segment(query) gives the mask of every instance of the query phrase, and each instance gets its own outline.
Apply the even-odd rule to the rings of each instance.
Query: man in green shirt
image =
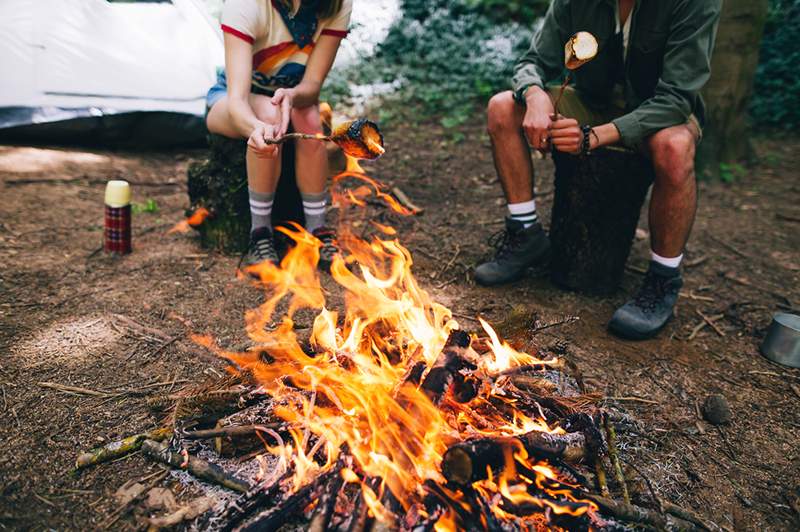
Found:
[[[682,282],[679,267],[696,212],[695,147],[700,140],[705,111],[700,91],[710,76],[710,63],[722,0],[554,0],[528,51],[514,68],[513,90],[494,95],[488,106],[488,123],[496,169],[508,203],[506,230],[494,259],[477,267],[474,275],[478,283],[492,287],[522,278],[529,267],[542,263],[548,255],[549,242],[537,218],[533,196],[533,169],[529,148],[545,151],[551,149],[577,154],[604,146],[619,145],[640,151],[652,160],[656,175],[649,211],[652,257],[650,268],[639,293],[615,313],[608,327],[622,337],[640,339],[653,337],[670,319]],[[596,58],[575,71],[573,83],[559,104],[560,117],[554,117],[554,90],[547,84],[558,80],[563,71],[564,44],[577,31],[588,31],[598,39],[599,51]]]

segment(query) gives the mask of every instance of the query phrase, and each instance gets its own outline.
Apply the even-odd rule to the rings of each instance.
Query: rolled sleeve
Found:
[[[622,143],[630,148],[639,148],[646,138],[663,129],[685,123],[696,108],[701,90],[710,77],[712,55],[721,7],[721,0],[696,1],[688,0],[676,6],[665,49],[662,74],[656,86],[653,96],[646,100],[633,111],[612,121],[619,131]]]
[[[344,0],[341,8],[339,12],[328,20],[324,21],[321,35],[327,35],[342,38],[346,38],[349,32],[349,28],[352,11],[352,0]]]
[[[223,9],[221,19],[221,27],[223,32],[233,35],[253,45],[258,35],[259,6],[257,0],[226,0]]]
[[[542,25],[533,38],[529,49],[523,57],[515,65],[512,81],[512,88],[516,93],[530,86],[535,85],[544,89],[547,83],[558,76],[563,69],[563,43],[570,24],[570,17],[569,8],[566,0],[553,0],[544,18]]]

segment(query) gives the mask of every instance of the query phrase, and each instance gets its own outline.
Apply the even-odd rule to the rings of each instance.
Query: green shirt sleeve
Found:
[[[547,82],[556,78],[563,69],[564,55],[564,35],[568,32],[570,15],[566,0],[553,0],[545,16],[541,27],[534,35],[529,49],[515,66],[512,81],[512,88],[516,92],[531,86],[536,85],[544,89]]]
[[[673,15],[664,55],[662,75],[657,84],[654,95],[633,111],[614,120],[624,145],[634,148],[639,147],[646,138],[662,129],[685,123],[693,111],[701,90],[710,77],[711,60],[721,8],[721,0],[687,0],[677,6]]]

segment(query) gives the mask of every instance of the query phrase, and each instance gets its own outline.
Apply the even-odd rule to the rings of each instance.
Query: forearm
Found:
[[[292,96],[293,107],[300,108],[306,108],[318,104],[321,88],[321,84],[317,82],[309,80],[304,80],[291,90]]]
[[[255,128],[262,123],[257,117],[254,112],[248,101],[243,99],[231,97],[229,98],[228,109],[231,121],[236,129],[244,139],[249,137]]]
[[[591,145],[591,149],[595,149],[600,147],[618,144],[620,142],[621,138],[619,131],[613,123],[606,123],[592,128],[593,134],[590,139]]]

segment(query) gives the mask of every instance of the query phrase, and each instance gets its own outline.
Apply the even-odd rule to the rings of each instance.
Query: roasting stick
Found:
[[[299,133],[288,133],[276,139],[265,139],[264,142],[269,145],[278,145],[292,139],[313,140],[324,142],[333,142],[342,149],[345,154],[358,159],[376,159],[385,153],[383,138],[376,123],[363,119],[345,122],[336,127],[330,136]]]

